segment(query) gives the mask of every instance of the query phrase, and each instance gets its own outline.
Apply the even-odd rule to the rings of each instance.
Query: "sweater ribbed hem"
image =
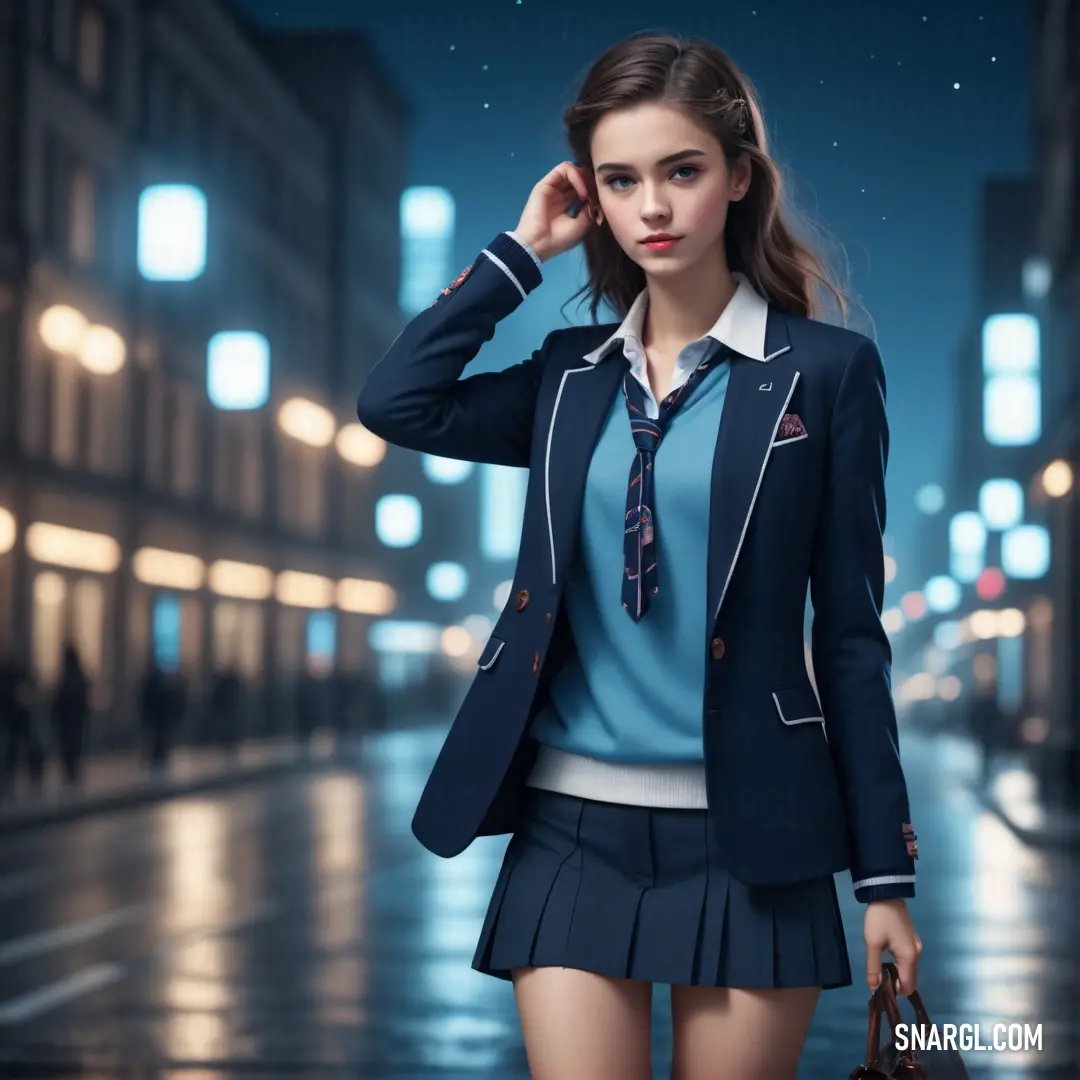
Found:
[[[541,745],[534,765],[526,781],[527,786],[595,801],[669,809],[707,810],[705,763],[667,764],[633,764],[608,762]]]

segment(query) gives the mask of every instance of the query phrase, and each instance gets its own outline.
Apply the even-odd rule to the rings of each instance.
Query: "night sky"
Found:
[[[240,9],[271,27],[354,27],[367,33],[417,109],[407,182],[447,186],[458,204],[455,274],[499,230],[513,228],[533,183],[566,155],[560,116],[585,68],[607,45],[637,30],[666,29],[708,37],[729,52],[749,75],[761,96],[774,151],[789,174],[798,206],[833,239],[827,254],[845,258],[853,292],[869,312],[886,363],[893,442],[889,473],[889,529],[904,585],[904,549],[914,541],[914,492],[926,481],[944,479],[953,394],[951,371],[956,343],[972,311],[979,185],[989,175],[1023,173],[1030,165],[1030,15],[1020,0],[951,0],[939,5],[901,0],[783,0],[724,4],[713,0],[618,0],[592,6],[560,0],[402,0],[381,6],[374,0],[233,0]],[[573,253],[545,265],[546,282],[503,327],[477,367],[501,367],[530,353],[563,318],[558,309],[580,285],[578,257]],[[588,321],[587,312],[570,305],[565,314],[574,321]]]

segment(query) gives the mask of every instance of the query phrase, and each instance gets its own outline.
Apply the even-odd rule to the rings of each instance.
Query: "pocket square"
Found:
[[[783,415],[776,438],[779,441],[790,439],[808,434],[800,417],[797,414],[791,413]]]

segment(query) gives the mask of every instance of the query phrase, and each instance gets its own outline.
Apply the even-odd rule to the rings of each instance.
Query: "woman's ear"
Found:
[[[594,174],[591,169],[587,167],[583,167],[581,171],[586,183],[589,192],[590,202],[593,208],[593,218],[597,226],[601,225],[604,219],[602,210],[600,204],[599,196]]]
[[[734,202],[741,201],[746,195],[749,190],[752,179],[752,162],[749,155],[744,152],[731,164],[729,174],[729,201]]]

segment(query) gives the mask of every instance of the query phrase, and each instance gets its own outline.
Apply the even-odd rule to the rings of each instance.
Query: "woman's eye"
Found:
[[[682,179],[690,179],[694,175],[696,175],[700,170],[696,167],[691,165],[679,166],[675,171],[676,174],[681,173],[688,173],[691,175],[679,177]]]
[[[629,178],[616,176],[609,179],[607,184],[616,190],[625,190],[625,188],[616,186],[622,181],[630,182]]]

